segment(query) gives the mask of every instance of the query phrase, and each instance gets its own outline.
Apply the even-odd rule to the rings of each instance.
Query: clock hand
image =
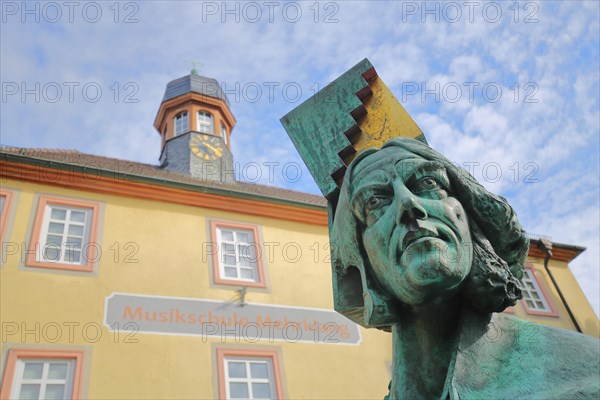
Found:
[[[220,151],[211,145],[207,143],[204,143],[205,146],[210,149],[214,151],[214,152],[218,152]]]
[[[205,143],[205,145],[206,147],[212,149],[215,154],[216,155],[220,157],[222,153],[221,150],[214,147],[207,143]]]

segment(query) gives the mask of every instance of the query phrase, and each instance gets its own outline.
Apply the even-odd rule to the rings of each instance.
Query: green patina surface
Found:
[[[350,113],[363,105],[356,94],[369,85],[362,75],[373,67],[369,60],[365,59],[314,95],[282,118],[281,121],[290,138],[298,150],[317,184],[326,198],[331,198],[337,190],[337,186],[332,176],[338,171],[344,168],[344,164],[339,155],[352,144],[345,134],[356,128],[357,124]]]
[[[422,142],[408,138],[395,138],[378,149],[367,149],[359,153],[347,167],[339,193],[328,197],[332,248],[332,272],[335,309],[362,326],[391,331],[393,340],[392,377],[388,399],[600,399],[600,341],[574,332],[539,325],[499,313],[522,297],[519,285],[529,241],[512,208],[505,199],[489,192],[470,175]],[[350,97],[345,104],[340,96],[335,107],[319,107],[317,102],[302,105],[281,120],[311,171],[321,169],[335,159],[344,144],[338,133],[351,125],[339,104],[352,108],[361,68],[354,67],[349,73],[343,93]],[[325,196],[335,193],[335,181],[312,172]],[[318,123],[325,123],[327,130],[318,129]]]
[[[393,343],[392,379],[389,399],[566,399],[597,398],[600,393],[600,344],[597,339],[565,330],[547,327],[497,313],[514,304],[521,296],[518,280],[523,274],[523,266],[528,248],[528,239],[513,210],[506,200],[489,192],[471,176],[429,147],[414,139],[396,138],[387,143],[379,150],[371,149],[360,153],[348,168],[340,194],[330,233],[333,246],[332,268],[335,308],[359,324],[392,331]]]

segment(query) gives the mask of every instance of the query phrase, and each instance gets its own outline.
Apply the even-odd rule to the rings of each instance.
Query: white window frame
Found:
[[[173,130],[174,134],[172,135],[175,137],[189,131],[189,115],[187,111],[183,111],[178,114],[174,117]]]
[[[241,228],[225,227],[217,226],[217,239],[219,251],[219,271],[221,279],[235,281],[257,283],[260,281],[257,249],[256,242],[256,238],[253,230]],[[252,249],[253,254],[253,258],[245,257],[247,262],[251,264],[250,266],[242,265],[243,252],[242,248]],[[223,231],[231,232],[234,240],[227,240],[223,239]],[[237,238],[241,234],[247,234],[251,239],[251,241],[241,241]],[[251,269],[253,278],[246,278],[242,277],[242,271],[247,271]],[[226,256],[235,256],[235,264],[225,262]],[[235,277],[226,275],[226,269],[230,270],[235,269],[236,273]]]
[[[213,115],[206,111],[198,111],[196,116],[197,118],[196,123],[197,121],[197,131],[203,133],[214,134],[214,119]]]
[[[225,356],[223,360],[226,396],[227,399],[235,399],[231,397],[231,383],[245,383],[248,391],[248,397],[245,399],[266,399],[263,397],[254,397],[253,388],[253,383],[262,384],[269,383],[269,399],[276,399],[276,385],[273,362],[272,358],[266,357],[252,357],[230,356]],[[252,377],[250,364],[267,364],[267,378],[260,378]],[[243,363],[245,366],[245,377],[230,377],[229,367],[229,363]]]
[[[91,209],[70,206],[58,204],[46,204],[43,217],[37,250],[37,261],[51,263],[75,265],[87,265],[86,251],[89,244],[93,214]],[[59,259],[46,258],[45,252],[50,249],[58,249],[59,253]],[[53,210],[61,211],[65,211],[65,219],[56,218],[52,216]],[[75,261],[67,259],[67,255],[70,250],[74,254],[79,253],[79,258]],[[52,223],[56,229],[60,224],[63,224],[62,233],[54,232],[49,231]],[[72,219],[74,213],[83,214],[84,218],[83,222]],[[72,233],[71,228],[81,228],[82,233]],[[60,243],[52,240],[60,236]],[[80,245],[76,244],[79,239]]]
[[[548,301],[545,297],[544,293],[535,276],[533,270],[525,267],[523,276],[520,282],[523,295],[522,301],[526,304],[528,311],[550,312],[553,311]],[[536,303],[541,303],[543,307],[541,307]]]
[[[221,136],[223,139],[225,144],[228,145],[228,141],[227,130],[226,126],[222,123],[221,124]]]
[[[19,358],[16,362],[14,380],[11,392],[11,398],[18,399],[21,393],[22,386],[28,384],[35,384],[40,385],[40,390],[38,399],[44,399],[45,397],[47,386],[55,384],[65,385],[65,389],[63,393],[63,399],[72,399],[74,382],[74,375],[76,364],[76,360],[72,359],[65,359],[59,358],[55,359],[49,358],[44,359],[34,358]],[[67,364],[66,378],[62,379],[49,379],[48,375],[50,364]],[[25,366],[28,364],[43,364],[42,378],[24,378]]]

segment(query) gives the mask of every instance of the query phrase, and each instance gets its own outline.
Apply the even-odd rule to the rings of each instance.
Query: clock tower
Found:
[[[161,136],[161,145],[160,166],[164,169],[204,180],[227,182],[235,182],[233,159],[230,149],[230,137],[236,122],[229,108],[229,102],[219,83],[214,79],[203,77],[193,73],[169,82],[154,122],[155,127]]]

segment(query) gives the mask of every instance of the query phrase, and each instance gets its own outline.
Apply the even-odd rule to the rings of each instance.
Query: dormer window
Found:
[[[204,133],[214,134],[214,128],[213,117],[210,113],[202,111],[197,112],[197,131]]]
[[[227,132],[227,130],[224,124],[221,124],[221,137],[222,137],[224,142],[227,146],[228,143]]]
[[[188,131],[189,129],[189,122],[187,110],[177,115],[174,119],[174,136],[177,136]]]

